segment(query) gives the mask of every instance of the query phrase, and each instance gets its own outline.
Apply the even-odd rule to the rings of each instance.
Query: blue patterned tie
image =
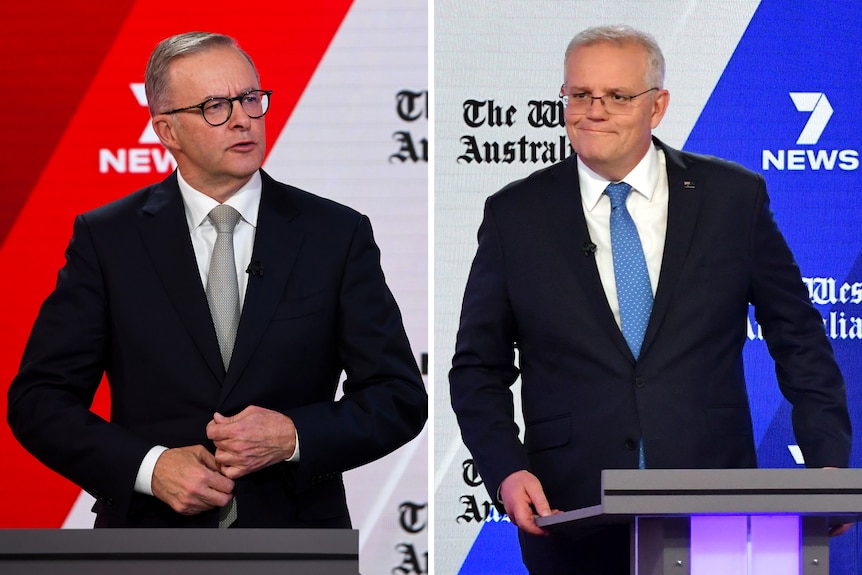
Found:
[[[639,356],[653,304],[653,297],[643,249],[635,224],[625,206],[626,200],[631,191],[631,186],[623,182],[609,184],[605,191],[611,202],[610,228],[614,271],[620,311],[622,332],[636,360]],[[645,469],[643,440],[639,446],[639,468]]]
[[[611,201],[610,229],[614,271],[620,311],[622,332],[635,358],[638,359],[652,308],[653,298],[644,253],[635,224],[626,208],[625,202],[632,188],[628,183],[610,183],[605,190]]]

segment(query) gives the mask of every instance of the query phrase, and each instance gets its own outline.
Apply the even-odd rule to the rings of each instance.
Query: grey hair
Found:
[[[571,39],[565,53],[564,68],[570,54],[578,47],[606,43],[611,43],[620,46],[627,44],[637,44],[644,48],[647,53],[648,61],[647,71],[644,79],[648,87],[654,87],[663,88],[665,69],[665,61],[661,50],[655,38],[650,34],[626,25],[595,26],[584,30]]]
[[[213,48],[222,47],[230,47],[235,49],[245,57],[252,67],[256,76],[260,77],[251,58],[240,46],[235,39],[227,35],[203,32],[189,32],[170,37],[160,42],[153,51],[148,61],[145,74],[145,88],[150,114],[154,116],[164,111],[168,104],[168,73],[170,65],[174,60],[186,56],[203,52]]]

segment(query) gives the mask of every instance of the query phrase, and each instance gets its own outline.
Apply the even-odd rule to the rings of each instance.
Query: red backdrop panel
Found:
[[[134,2],[114,2],[108,7],[102,2],[54,3],[23,6],[19,3],[4,15],[6,35],[1,39],[5,57],[0,82],[5,121],[0,123],[5,189],[0,209],[0,268],[4,274],[0,295],[10,311],[0,322],[0,385],[5,390],[15,373],[38,307],[53,287],[71,231],[74,216],[163,178],[170,170],[161,147],[142,138],[150,116],[135,96],[133,85],[142,84],[147,57],[158,41],[170,35],[193,30],[222,32],[234,36],[255,61],[261,75],[262,87],[275,91],[267,118],[267,141],[269,148],[278,136],[351,5],[351,0],[243,4],[224,0],[211,0],[203,10],[202,4],[141,0]],[[61,527],[80,490],[38,463],[17,444],[6,425],[0,426],[0,445],[5,457],[0,480],[0,528]],[[100,392],[93,410],[107,415],[107,397]],[[0,412],[6,413],[6,393],[0,394]]]

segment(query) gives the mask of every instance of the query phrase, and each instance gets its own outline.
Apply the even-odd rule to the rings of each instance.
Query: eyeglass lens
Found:
[[[226,98],[214,98],[208,101],[202,108],[205,120],[209,123],[215,125],[219,125],[227,122],[232,112],[233,104],[233,100],[238,100],[246,114],[252,118],[258,118],[263,116],[267,112],[269,105],[269,97],[264,91],[251,91],[237,98],[230,99]]]
[[[620,100],[615,98],[611,95],[605,95],[600,98],[601,104],[609,114],[626,114],[631,112],[633,100],[629,99]],[[577,113],[581,113],[587,111],[592,106],[593,98],[587,97],[576,98],[569,95],[563,95],[563,103],[569,110]]]

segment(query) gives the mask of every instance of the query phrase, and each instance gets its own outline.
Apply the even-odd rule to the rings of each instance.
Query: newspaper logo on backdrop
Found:
[[[862,340],[862,310],[857,311],[862,302],[862,282],[848,280],[840,281],[833,277],[803,277],[802,279],[809,291],[809,298],[812,304],[820,308],[828,308],[823,317],[824,328],[828,337],[833,340]],[[748,317],[747,334],[749,340],[764,340],[761,327],[754,318],[750,307]]]
[[[423,127],[427,124],[428,112],[428,90],[413,91],[405,89],[398,92],[395,97],[396,105],[396,112],[400,120],[407,123],[413,123],[424,119]],[[403,163],[409,161],[414,163],[421,162],[428,163],[428,141],[427,136],[415,137],[412,130],[396,130],[391,137],[400,144],[398,151],[390,155],[388,161],[398,160]]]
[[[391,569],[390,573],[394,575],[400,574],[405,575],[415,574],[419,575],[429,573],[429,554],[427,548],[423,551],[417,549],[414,541],[401,541],[394,547],[399,554],[400,563]],[[411,537],[421,533],[427,529],[427,515],[428,507],[427,502],[419,503],[406,500],[399,505],[399,524],[403,532]]]
[[[462,462],[462,477],[464,484],[471,488],[471,492],[463,494],[459,499],[463,506],[463,512],[454,519],[459,524],[463,522],[468,524],[472,522],[478,523],[487,522],[511,522],[507,515],[500,514],[492,501],[487,498],[487,493],[482,489],[476,489],[483,485],[483,481],[479,474],[478,469],[473,459],[467,459]],[[475,491],[480,492],[478,496]]]
[[[571,155],[572,151],[565,134],[559,130],[565,127],[564,110],[559,100],[529,100],[521,109],[510,103],[501,103],[491,99],[468,99],[463,101],[462,123],[471,131],[461,136],[460,141],[463,146],[463,153],[456,158],[457,163],[475,164],[553,164]],[[525,126],[522,121],[525,115],[527,122]]]
[[[833,170],[837,168],[846,171],[856,170],[859,166],[858,151],[851,149],[826,149],[806,148],[808,149],[762,150],[762,170]],[[832,116],[834,111],[825,93],[821,92],[790,92],[789,95],[797,111],[811,113],[796,142],[796,146],[816,146]]]
[[[170,153],[162,147],[158,138],[153,129],[149,119],[136,143],[144,147],[133,146],[126,148],[113,149],[103,148],[99,150],[99,173],[160,173],[165,174],[171,172],[176,166],[176,161]],[[139,106],[148,107],[143,83],[132,83],[130,88]]]

